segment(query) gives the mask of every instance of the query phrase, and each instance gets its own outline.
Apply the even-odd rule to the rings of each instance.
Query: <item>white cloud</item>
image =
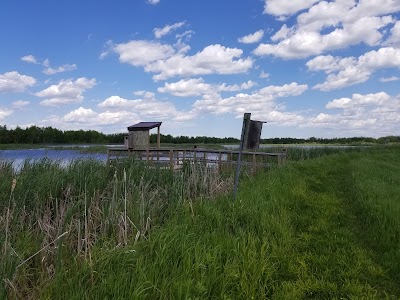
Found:
[[[112,47],[113,51],[119,55],[119,59],[121,63],[127,63],[136,66],[142,66],[146,72],[155,73],[153,80],[165,80],[169,78],[178,76],[183,77],[210,74],[232,74],[243,73],[252,68],[253,60],[249,57],[245,58],[241,58],[243,53],[242,49],[224,47],[218,44],[207,46],[201,51],[192,56],[186,56],[184,53],[190,49],[188,46],[176,45],[177,49],[170,45],[141,40],[136,40],[126,43],[118,44]]]
[[[175,54],[175,50],[172,46],[164,44],[157,42],[153,42],[142,40],[135,40],[125,43],[117,44],[113,46],[113,51],[119,55],[119,59],[121,63],[126,63],[130,64],[134,66],[146,66],[154,62],[159,60],[163,60],[168,58]]]
[[[384,44],[386,46],[400,47],[400,21],[397,21],[393,27],[390,31],[390,36]]]
[[[153,92],[146,91],[142,90],[143,91],[136,91],[132,93],[137,96],[142,96],[147,99],[154,99],[155,95]]]
[[[90,119],[96,118],[97,117],[97,113],[96,113],[91,109],[86,109],[82,107],[80,107],[77,109],[72,111],[64,116],[64,121],[69,122],[73,122],[84,123],[88,121]]]
[[[297,17],[297,23],[289,28],[285,23],[281,29],[272,36],[271,40],[276,43],[261,44],[254,50],[254,54],[262,56],[265,55],[271,55],[287,59],[304,58],[314,55],[318,55],[325,52],[363,43],[370,46],[376,46],[382,43],[384,39],[383,31],[396,21],[390,14],[400,11],[400,1],[386,0],[379,1],[373,0],[347,0],[323,1],[316,3],[318,1],[278,1],[266,1],[267,7],[274,4],[277,8],[273,14],[278,16],[283,17],[298,11],[298,8],[311,8]],[[396,43],[398,34],[396,25],[392,30],[392,37],[391,44]],[[293,8],[294,12],[289,9]]]
[[[292,125],[297,123],[304,119],[300,114],[293,112],[285,111],[285,107],[281,104],[277,103],[276,99],[283,97],[296,96],[300,95],[308,89],[308,85],[300,85],[294,82],[293,83],[280,86],[268,86],[257,91],[251,94],[240,93],[234,96],[226,98],[206,98],[199,100],[197,100],[193,106],[195,112],[200,113],[222,114],[231,113],[240,116],[245,112],[249,112],[253,114],[253,118],[269,122],[276,122],[282,125]]]
[[[14,101],[12,104],[13,106],[17,108],[21,108],[26,106],[30,104],[30,102],[29,101],[21,100],[17,100],[19,101]]]
[[[109,125],[119,123],[137,117],[133,113],[129,112],[112,112],[108,111],[99,113],[92,110],[93,109],[88,109],[81,107],[70,112],[63,117],[63,121],[70,123],[74,123],[90,125]]]
[[[269,78],[270,76],[270,74],[263,71],[262,70],[259,76],[261,78]]]
[[[256,43],[260,41],[263,37],[264,36],[264,32],[263,30],[259,30],[252,34],[247,35],[240,38],[237,40],[241,43],[249,44],[252,43]]]
[[[32,55],[28,55],[21,57],[21,60],[25,62],[34,64],[38,64],[37,59]]]
[[[177,54],[164,60],[159,60],[145,67],[146,72],[159,73],[153,76],[153,79],[158,80],[165,80],[169,78],[177,76],[184,77],[209,74],[234,74],[246,72],[253,66],[253,61],[250,57],[243,59],[241,57],[243,53],[242,49],[232,48],[227,48],[218,44],[207,46],[201,51],[192,56],[185,56],[182,54]]]
[[[50,60],[49,59],[45,59],[42,64],[42,66],[46,67],[46,68],[50,67]]]
[[[168,102],[157,101],[156,99],[137,99],[131,100],[123,98],[119,96],[112,96],[101,102],[98,106],[99,108],[110,109],[114,111],[122,111],[134,113],[144,119],[149,118],[160,120],[167,119],[171,120],[175,120],[182,119],[183,115],[190,119],[194,117],[194,116],[191,112],[179,111],[176,108],[172,103]]]
[[[156,28],[153,30],[154,36],[158,39],[162,38],[161,37],[166,35],[175,30],[180,28],[181,27],[186,23],[184,22],[178,22],[171,25],[167,25],[162,28]]]
[[[184,97],[206,95],[210,97],[213,96],[213,97],[218,96],[220,92],[234,92],[249,89],[256,85],[250,80],[239,85],[235,84],[236,85],[218,84],[209,84],[204,82],[203,78],[197,78],[195,79],[183,79],[177,82],[173,83],[165,83],[163,87],[158,88],[158,92],[163,93],[169,93],[175,96]]]
[[[309,8],[314,4],[321,0],[265,0],[265,6],[264,13],[269,14],[283,18],[294,14],[302,10]]]
[[[0,107],[0,121],[2,121],[7,117],[13,114],[13,110],[8,109],[4,109]]]
[[[326,106],[327,109],[332,109],[336,108],[340,109],[351,108],[359,108],[365,105],[381,105],[387,102],[391,98],[388,94],[384,92],[379,92],[381,93],[363,95],[361,94],[353,94],[352,98],[345,98],[335,99],[329,102]]]
[[[342,88],[367,81],[376,70],[387,68],[396,68],[400,67],[400,49],[390,47],[380,48],[380,49],[368,52],[358,58],[350,57],[344,58],[329,56],[319,56],[307,62],[306,65],[310,71],[323,71],[328,75],[325,82],[314,86],[314,89],[318,89],[326,91]]]
[[[149,4],[153,5],[157,5],[160,1],[161,0],[147,0],[146,2]]]
[[[36,80],[32,77],[26,75],[22,75],[15,71],[11,71],[13,72],[7,72],[3,74],[0,74],[0,93],[13,92],[24,92],[27,88],[32,86],[36,84]]]
[[[184,32],[179,34],[176,34],[176,38],[180,39],[185,38],[187,40],[189,40],[194,33],[194,31],[192,30],[188,30]]]
[[[335,99],[327,103],[326,108],[330,110],[335,109],[336,113],[329,114],[321,113],[314,117],[308,119],[304,126],[323,128],[327,128],[334,132],[346,132],[347,136],[349,134],[369,136],[380,136],[392,134],[400,129],[399,123],[400,121],[400,96],[394,97],[384,92],[378,92],[380,93],[361,95],[363,94],[353,94],[352,97]]]
[[[76,70],[77,68],[76,64],[65,64],[61,66],[55,68],[49,67],[43,70],[43,73],[47,75],[53,75],[58,73],[62,73],[63,72]]]
[[[388,82],[399,81],[400,79],[400,78],[396,76],[392,76],[390,77],[383,77],[378,80],[381,82]]]
[[[47,98],[39,103],[45,106],[52,106],[69,104],[82,102],[84,98],[82,94],[88,89],[93,88],[96,84],[96,80],[82,77],[74,81],[69,79],[70,80],[61,80],[57,85],[52,85],[44,90],[37,93],[35,95],[42,98]]]

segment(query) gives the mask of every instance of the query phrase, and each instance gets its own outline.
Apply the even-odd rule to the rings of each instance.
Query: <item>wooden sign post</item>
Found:
[[[241,163],[242,152],[243,150],[245,139],[248,134],[248,130],[250,122],[251,113],[245,113],[244,116],[242,128],[241,138],[239,150],[235,179],[233,197],[235,201],[236,196],[239,179]]]

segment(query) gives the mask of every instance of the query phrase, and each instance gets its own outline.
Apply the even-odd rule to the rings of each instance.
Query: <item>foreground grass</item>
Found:
[[[260,175],[242,185],[239,196],[234,204],[229,197],[221,198],[214,202],[204,201],[186,202],[166,224],[151,235],[148,241],[129,244],[125,247],[105,251],[99,247],[94,253],[91,262],[76,261],[66,267],[60,266],[54,281],[44,286],[40,293],[41,298],[79,299],[264,299],[398,299],[400,295],[400,220],[399,216],[400,174],[400,157],[398,149],[394,148],[367,153],[340,154],[291,164],[284,168]]]
[[[239,195],[234,204],[230,196],[217,197],[214,201],[200,197],[196,200],[188,195],[182,197],[182,192],[171,193],[182,189],[184,182],[165,177],[167,185],[175,185],[174,190],[164,190],[180,201],[178,206],[162,206],[161,213],[168,210],[168,217],[158,220],[164,224],[137,240],[137,230],[124,231],[123,222],[110,227],[103,223],[98,223],[111,231],[116,230],[119,234],[103,235],[94,245],[84,240],[94,238],[95,228],[89,226],[91,234],[81,237],[82,245],[71,248],[71,237],[67,237],[50,250],[58,253],[51,265],[47,260],[52,257],[47,251],[15,271],[16,262],[3,277],[9,297],[53,299],[398,299],[400,295],[400,228],[400,148],[383,148],[376,150],[338,154],[289,164],[285,167],[262,174],[241,183]],[[17,254],[25,258],[41,248],[41,241],[35,241],[33,230],[25,230],[11,245]],[[81,192],[79,200],[83,210],[95,214],[99,205],[90,210],[83,207],[85,191],[98,189],[102,180],[113,178],[113,170],[105,170]],[[146,219],[139,219],[142,214],[139,204],[130,206],[129,215],[135,224],[142,224],[139,231],[146,228]],[[70,175],[78,184],[94,173],[77,168]],[[134,177],[138,169],[127,170],[127,177],[140,182],[140,177]],[[157,187],[153,185],[145,191],[155,198],[162,196],[151,192]],[[141,199],[137,193],[130,198],[134,203]],[[85,245],[90,245],[90,255],[86,255]],[[101,217],[110,222],[112,218],[107,214]],[[26,290],[13,289],[17,283]],[[14,261],[21,262],[17,255],[12,254]],[[124,195],[123,184],[117,192]],[[107,172],[111,173],[108,178],[103,178]],[[110,244],[110,237],[117,240]]]

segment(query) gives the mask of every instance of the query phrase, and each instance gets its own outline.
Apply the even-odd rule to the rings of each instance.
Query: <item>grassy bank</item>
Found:
[[[400,201],[400,149],[389,148],[334,154],[315,159],[289,163],[283,168],[275,169],[243,181],[234,205],[230,196],[217,196],[227,182],[199,170],[175,177],[156,172],[147,172],[131,165],[117,170],[100,168],[96,165],[72,166],[70,172],[59,174],[57,168],[47,165],[47,169],[29,170],[30,178],[18,177],[15,189],[11,191],[12,181],[7,175],[0,179],[2,226],[8,234],[5,245],[5,234],[1,236],[3,256],[7,264],[1,275],[4,280],[3,295],[49,299],[337,299],[398,299],[400,295]],[[69,232],[30,260],[18,267],[24,260],[65,232]],[[71,184],[70,194],[61,183]],[[5,174],[10,170],[5,166],[0,174]],[[55,220],[65,225],[57,227]],[[149,226],[156,227],[149,233]],[[60,207],[68,204],[70,209]]]

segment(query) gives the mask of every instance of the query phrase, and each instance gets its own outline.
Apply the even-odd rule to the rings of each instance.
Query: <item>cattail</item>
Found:
[[[14,178],[12,182],[11,192],[12,194],[14,190],[16,186],[16,184],[17,182],[15,178]]]

